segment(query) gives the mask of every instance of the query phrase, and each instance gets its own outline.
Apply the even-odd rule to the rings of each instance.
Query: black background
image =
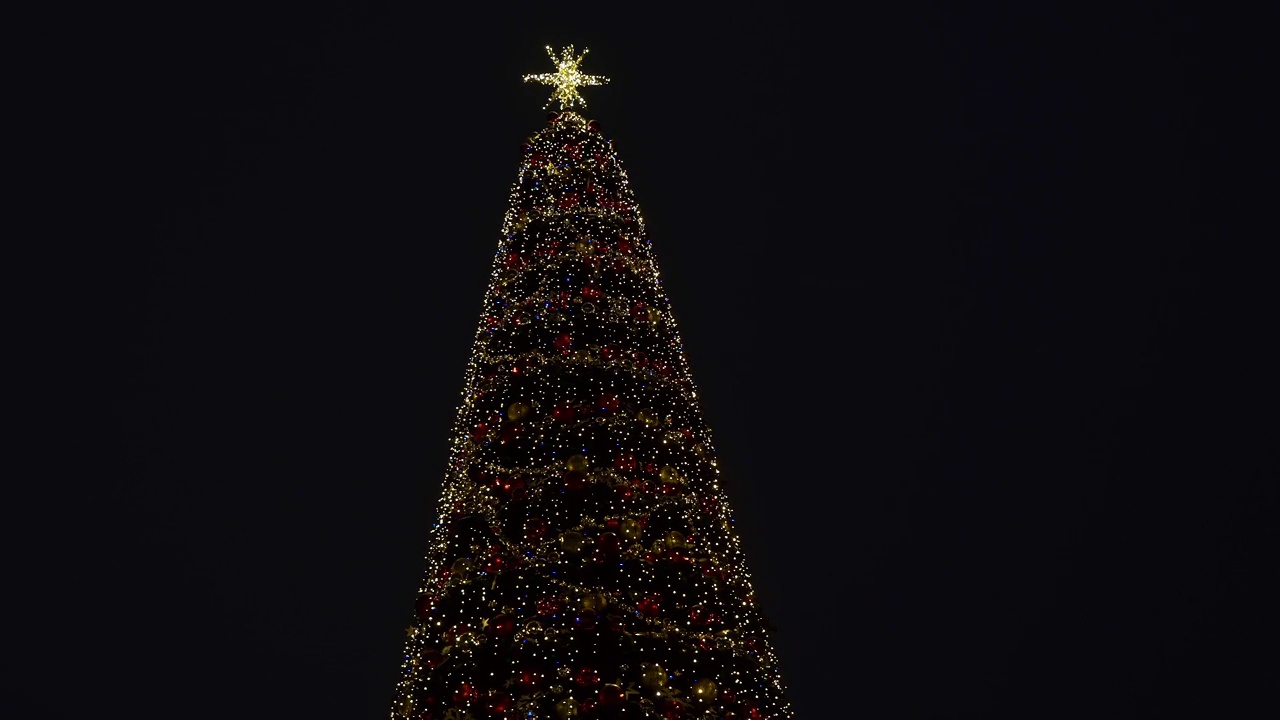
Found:
[[[186,3],[69,13],[53,24],[34,65],[72,78],[49,89],[49,141],[32,141],[56,176],[50,219],[74,226],[44,242],[54,272],[18,308],[40,338],[26,345],[44,372],[20,380],[39,397],[15,438],[39,460],[15,475],[11,552],[5,701],[16,718],[375,718],[387,714],[483,289],[524,139],[544,125],[546,88],[520,84],[520,75],[550,70],[544,44],[590,46],[584,69],[614,81],[583,92],[632,177],[700,386],[750,562],[800,718],[1275,717],[1276,449],[1270,226],[1276,175],[1252,139],[1265,133],[1265,19],[1176,8],[1086,10],[1073,4],[959,10],[917,5],[894,12],[737,4],[719,10],[599,3],[453,6],[313,3],[295,7]]]

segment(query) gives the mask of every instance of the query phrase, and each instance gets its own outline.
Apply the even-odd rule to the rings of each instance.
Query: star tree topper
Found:
[[[584,49],[581,55],[574,56],[574,46],[563,48],[558,58],[552,48],[548,46],[547,51],[557,68],[557,72],[522,76],[525,82],[537,82],[553,86],[554,90],[551,98],[544,107],[548,107],[554,101],[560,101],[560,109],[569,109],[580,103],[585,108],[585,101],[578,92],[578,86],[602,85],[609,82],[609,78],[603,76],[585,75],[578,69],[589,49]]]

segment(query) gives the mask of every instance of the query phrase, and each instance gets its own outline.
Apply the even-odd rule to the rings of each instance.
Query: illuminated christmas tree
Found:
[[[761,613],[756,603],[682,344],[629,181],[610,140],[573,108],[584,104],[576,89],[608,80],[579,72],[581,57],[568,48],[555,60],[558,72],[524,78],[552,85],[560,108],[526,144],[507,212],[456,419],[438,525],[434,527],[392,716],[417,720],[453,718],[634,718],[779,719],[792,717]]]

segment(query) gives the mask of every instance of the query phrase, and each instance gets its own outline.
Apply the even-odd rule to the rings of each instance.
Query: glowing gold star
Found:
[[[585,101],[578,92],[578,87],[605,84],[610,80],[603,76],[584,75],[578,68],[589,49],[584,49],[581,55],[574,56],[574,46],[563,48],[558,58],[552,48],[548,46],[547,51],[557,68],[557,72],[522,76],[525,82],[537,82],[553,86],[554,90],[551,98],[545,107],[558,100],[562,109],[571,108],[580,103],[585,108]]]

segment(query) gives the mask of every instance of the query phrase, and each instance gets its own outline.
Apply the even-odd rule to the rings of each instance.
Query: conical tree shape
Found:
[[[593,124],[574,112],[562,112],[529,140],[511,197],[457,416],[439,523],[435,526],[392,716],[398,718],[792,718],[718,475],[716,458],[673,317],[627,176],[611,144]]]

